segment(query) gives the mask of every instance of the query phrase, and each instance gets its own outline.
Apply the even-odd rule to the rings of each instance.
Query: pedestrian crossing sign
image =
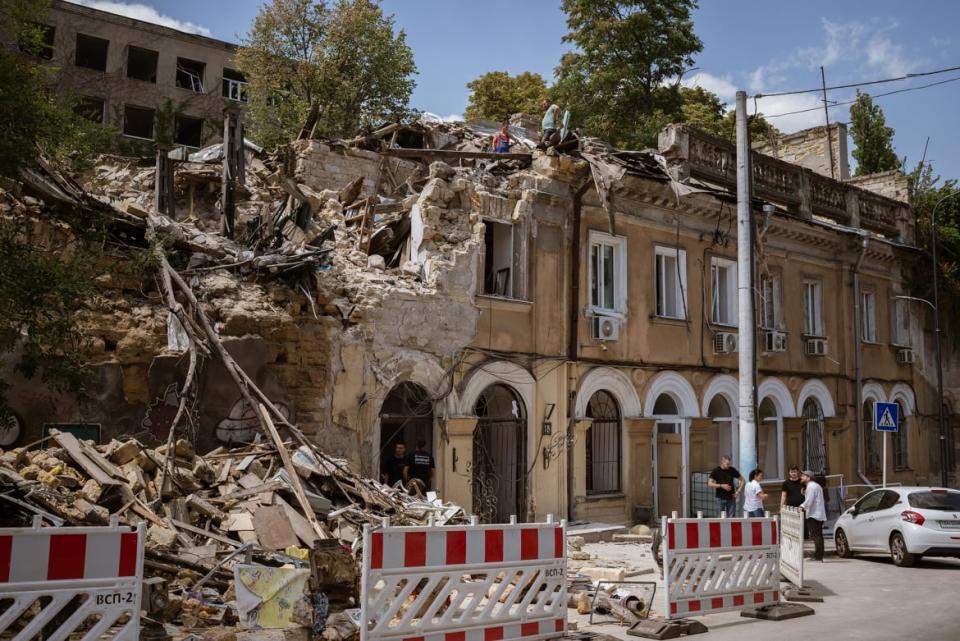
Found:
[[[876,431],[887,432],[897,432],[899,423],[899,406],[895,403],[875,403],[875,410],[874,423]]]

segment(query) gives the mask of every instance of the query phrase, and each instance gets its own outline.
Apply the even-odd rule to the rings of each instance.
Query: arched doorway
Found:
[[[805,468],[819,474],[827,474],[827,459],[826,438],[824,426],[824,415],[820,404],[815,398],[809,397],[804,402],[802,410],[804,435],[803,436]]]
[[[765,397],[760,403],[758,410],[757,435],[758,455],[758,468],[763,470],[766,479],[777,479],[784,478],[784,473],[782,461],[783,456],[782,431],[782,418],[779,413],[776,404],[771,397]],[[741,470],[746,476],[751,470]]]
[[[433,454],[433,402],[426,390],[421,386],[411,382],[401,382],[388,393],[380,409],[380,444],[379,453],[382,469],[386,461],[394,455],[395,445],[399,442],[405,443],[408,454],[414,450],[418,441],[425,442],[427,451]]]
[[[677,402],[671,395],[664,393],[658,396],[653,406],[652,413],[656,420],[656,458],[657,480],[657,512],[661,515],[669,515],[674,511],[682,513],[684,504],[683,489],[684,468],[683,461],[683,423]]]
[[[522,521],[525,517],[526,475],[526,409],[520,396],[510,387],[500,384],[494,384],[487,387],[477,399],[475,410],[478,420],[473,439],[473,511],[485,522],[503,523],[508,521],[512,514]]]
[[[586,415],[593,421],[586,433],[586,466],[587,494],[595,495],[621,492],[622,447],[622,432],[620,411],[616,401],[610,393],[602,390],[594,393],[588,403]]]
[[[722,394],[716,394],[708,405],[708,416],[712,421],[715,429],[707,443],[707,451],[703,453],[703,458],[707,461],[709,466],[717,465],[721,456],[730,455],[735,467],[738,463],[739,453],[736,448],[737,438],[735,431],[737,427],[730,402]]]

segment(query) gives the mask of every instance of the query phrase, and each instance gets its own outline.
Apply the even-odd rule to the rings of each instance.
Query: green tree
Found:
[[[851,133],[855,147],[853,155],[858,164],[855,175],[859,176],[896,169],[902,166],[893,148],[894,129],[886,126],[882,109],[874,103],[870,95],[858,91],[856,100],[850,109]]]
[[[691,13],[696,6],[696,0],[563,0],[562,7],[566,14],[569,31],[563,41],[574,44],[575,50],[563,56],[557,69],[553,97],[562,107],[571,110],[575,122],[589,134],[601,137],[616,145],[636,148],[655,145],[658,132],[681,108],[682,101],[678,84],[668,82],[679,76],[692,65],[694,55],[702,50],[702,41],[694,34]]]
[[[682,122],[731,141],[736,140],[735,110],[728,110],[722,100],[715,94],[701,87],[690,88],[680,87],[680,94],[682,102],[679,112],[673,122]],[[752,142],[774,139],[779,135],[779,130],[763,117],[762,112],[748,117],[748,124]]]
[[[373,0],[339,0],[333,4],[312,0],[274,0],[262,8],[238,54],[238,65],[250,82],[249,116],[251,133],[261,145],[273,146],[297,137],[313,107],[317,116],[315,133],[328,136],[347,136],[385,119],[398,119],[409,113],[407,105],[415,84],[416,66],[404,32],[395,28],[393,17],[384,15],[378,3]]]
[[[486,119],[501,122],[506,121],[513,113],[540,114],[542,102],[547,98],[547,88],[545,80],[537,73],[525,72],[512,76],[503,71],[492,71],[484,74],[466,85],[471,92],[464,115],[468,119]]]
[[[960,185],[956,179],[943,179],[935,174],[931,163],[919,163],[911,174],[913,187],[912,202],[917,220],[917,245],[924,250],[916,255],[911,273],[911,288],[914,295],[929,300],[933,298],[931,252],[931,227],[933,210],[937,203],[943,200],[936,213],[940,286],[941,319],[945,326],[949,326],[955,335],[960,328],[960,195],[942,200],[960,190]]]

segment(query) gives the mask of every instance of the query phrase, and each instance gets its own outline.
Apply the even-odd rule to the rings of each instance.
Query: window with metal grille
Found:
[[[818,474],[826,474],[827,466],[827,456],[825,439],[824,420],[822,409],[818,401],[813,398],[808,398],[803,405],[804,431],[804,458],[806,467]]]
[[[588,402],[587,417],[593,419],[591,427],[587,431],[586,436],[587,494],[607,494],[621,491],[621,422],[619,409],[615,400],[607,391],[596,391]]]
[[[904,469],[909,468],[909,452],[908,445],[909,441],[908,426],[908,417],[903,404],[897,400],[899,425],[898,423],[898,432],[893,433],[893,445],[894,465],[895,469]]]

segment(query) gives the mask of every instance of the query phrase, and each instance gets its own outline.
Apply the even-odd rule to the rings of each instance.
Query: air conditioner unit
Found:
[[[822,356],[827,353],[827,340],[820,338],[811,338],[806,340],[805,345],[805,352],[807,355]]]
[[[726,332],[717,332],[714,336],[714,353],[734,353],[738,351],[738,336],[736,333]]]
[[[620,319],[613,317],[597,315],[592,317],[592,336],[594,340],[607,341],[616,341],[619,339]]]
[[[897,362],[900,364],[909,364],[914,363],[915,357],[914,351],[910,348],[902,348],[897,350]]]
[[[777,331],[767,331],[763,333],[764,351],[769,352],[784,352],[787,348],[787,337],[786,333]]]

